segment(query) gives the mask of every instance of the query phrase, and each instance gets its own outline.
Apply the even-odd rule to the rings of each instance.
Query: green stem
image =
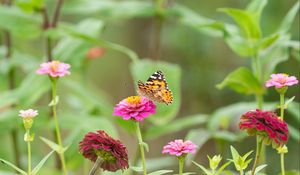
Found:
[[[28,175],[31,175],[31,141],[27,141],[28,153]],[[27,131],[26,129],[26,133],[27,137],[30,137],[30,133],[29,128]]]
[[[259,94],[257,94],[256,97],[257,108],[259,109],[263,109],[263,95]]]
[[[142,161],[143,173],[143,175],[147,175],[146,164],[145,158],[144,147],[141,133],[140,129],[139,122],[134,122],[135,124],[135,130],[137,135],[139,147],[140,148],[140,152]]]
[[[281,162],[281,175],[285,175],[285,171],[284,160],[284,153],[282,153],[280,154]]]
[[[263,140],[261,139],[257,136],[257,139],[256,152],[255,160],[252,168],[251,175],[254,175],[255,171],[256,168],[259,161],[261,151],[262,147]]]
[[[57,88],[56,86],[57,82],[57,78],[51,78],[52,82],[52,95],[53,105],[52,107],[53,117],[55,121],[56,133],[57,141],[60,148],[60,151],[58,153],[60,157],[61,162],[64,174],[67,175],[67,170],[65,161],[64,152],[61,150],[63,150],[63,146],[61,136],[59,125],[59,123],[57,117],[57,112],[56,114],[57,109],[56,108],[57,104],[56,99],[57,94],[56,92]]]
[[[285,102],[284,99],[284,93],[280,93],[280,117],[283,121],[284,117],[284,106],[285,108],[284,104]],[[281,174],[284,175],[285,175],[285,171],[284,160],[284,153],[282,153],[280,154],[281,170]]]
[[[280,118],[283,119],[284,119],[284,102],[285,104],[284,99],[284,93],[280,93]]]
[[[104,160],[100,157],[97,157],[96,161],[93,166],[90,172],[89,171],[89,175],[95,175],[100,166],[100,165],[103,161]]]
[[[243,175],[243,170],[241,169],[240,171],[240,175]]]
[[[178,157],[179,163],[179,175],[182,175],[183,174],[183,170],[185,157]]]

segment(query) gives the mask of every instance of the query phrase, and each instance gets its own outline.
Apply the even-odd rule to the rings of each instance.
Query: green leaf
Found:
[[[157,170],[159,171],[152,172],[147,175],[160,175],[170,173],[174,171],[172,170]]]
[[[284,61],[288,60],[289,56],[289,50],[287,46],[286,47],[286,42],[289,41],[289,36],[285,35],[280,35],[280,36],[276,41],[275,43],[265,49],[262,49],[259,54],[259,56],[258,56],[261,61],[261,64],[263,68],[263,80],[265,80],[269,79],[269,77],[274,71],[274,70],[278,64]]]
[[[93,45],[95,45],[110,49],[118,51],[123,53],[127,55],[131,60],[135,62],[136,61],[139,59],[136,53],[124,46],[110,42],[104,40],[98,39],[100,38],[93,36],[89,36],[91,35],[84,33],[86,32],[81,32],[72,28],[68,27],[66,27],[65,30],[65,32],[74,38],[80,39],[80,41],[83,41]],[[90,27],[88,26],[87,26],[85,27]],[[72,42],[71,44],[73,44]]]
[[[267,4],[267,0],[252,0],[250,4],[249,4],[246,9],[249,13],[250,12],[258,14],[259,18],[260,17],[262,12],[264,8]]]
[[[104,29],[104,25],[103,21],[97,19],[89,18],[91,19],[86,19],[80,22],[75,26],[69,25],[62,25],[60,26],[60,30],[64,32],[66,36],[61,39],[56,46],[53,51],[56,56],[56,57],[65,62],[71,63],[72,67],[79,68],[86,58],[86,55],[90,47],[91,48],[97,46],[97,44],[96,43],[92,43],[83,39],[76,37],[74,37],[73,33],[80,33],[81,35],[85,35],[88,37],[96,38],[102,33]],[[59,35],[61,34],[57,34],[55,35]]]
[[[18,105],[27,107],[35,103],[46,91],[50,89],[49,83],[50,85],[50,83],[47,76],[43,76],[35,74],[36,73],[31,72],[22,82],[17,88],[11,91],[1,94],[0,99],[0,108],[4,106],[8,106],[12,104],[18,104]]]
[[[299,124],[300,122],[300,112],[299,114],[300,103],[298,102],[293,101],[290,105],[289,103],[289,108],[288,106],[287,111]]]
[[[295,4],[289,11],[282,21],[280,26],[278,30],[279,33],[287,33],[288,31],[292,25],[292,23],[293,23],[296,16],[299,11],[300,3],[298,0]]]
[[[234,162],[237,162],[240,156],[236,149],[232,146],[230,146],[230,148],[232,156]]]
[[[206,122],[208,117],[207,115],[201,114],[196,114],[198,115],[194,115],[181,118],[183,119],[178,119],[173,121],[168,124],[168,127],[162,126],[152,126],[146,131],[144,135],[145,139],[154,139],[158,137],[160,137],[164,135],[177,132],[196,125],[200,125]]]
[[[295,98],[295,96],[292,97],[285,101],[284,108],[287,109],[290,103],[291,104]]]
[[[187,140],[191,140],[193,143],[197,145],[197,152],[201,150],[202,146],[211,138],[211,133],[205,129],[194,129],[189,131],[185,139]],[[188,154],[186,158],[186,163],[187,165],[191,164],[192,160],[195,158],[196,154]],[[200,136],[202,137],[199,137]]]
[[[169,105],[161,104],[157,103],[157,110],[156,114],[148,118],[153,124],[158,125],[163,125],[169,123],[177,114],[179,110],[180,104],[180,82],[181,70],[179,66],[177,65],[164,62],[156,62],[146,59],[144,59],[139,61],[131,63],[131,71],[135,84],[137,84],[137,81],[140,80],[144,82],[152,75],[155,71],[160,70],[165,73],[166,80],[168,83],[168,85],[173,94],[173,103]]]
[[[289,130],[289,134],[291,137],[292,138],[299,143],[300,141],[300,137],[299,133],[300,131],[291,125],[288,125]]]
[[[266,164],[264,164],[259,166],[255,169],[255,173],[254,174],[260,173],[258,172],[260,171],[269,165]]]
[[[123,18],[127,19],[135,17],[148,17],[153,16],[156,14],[155,9],[152,3],[147,1],[137,1],[133,0],[129,1],[122,1],[100,0],[102,1],[94,0],[90,0],[88,1],[78,1],[74,3],[75,2],[65,2],[67,3],[63,8],[63,13],[68,14],[74,14],[89,15],[87,16],[94,14],[110,18],[125,19]],[[90,10],[85,10],[88,9]]]
[[[42,30],[41,25],[41,20],[35,16],[34,15],[30,15],[23,12],[19,9],[15,7],[11,6],[11,7],[2,5],[1,7],[0,5],[0,28],[7,30],[12,33],[13,36],[16,36],[22,38],[35,38],[39,36]]]
[[[141,143],[144,148],[145,148],[146,152],[149,152],[149,147],[147,143],[143,142]]]
[[[258,15],[260,14],[252,13],[250,12],[237,9],[227,8],[222,8],[217,10],[225,13],[233,18],[235,22],[239,25],[241,31],[245,38],[255,40],[260,38],[261,36],[261,32],[258,19],[259,18]]]
[[[143,167],[130,166],[131,169],[136,172],[143,172]]]
[[[190,27],[195,29],[200,32],[209,36],[216,37],[221,37],[223,32],[223,24],[212,19],[207,18],[198,14],[192,10],[184,6],[177,4],[173,4],[175,5],[169,8],[171,9],[165,9],[171,12],[169,13],[174,13],[174,14],[182,24]]]
[[[52,151],[46,155],[36,166],[32,171],[32,175],[34,175],[38,173],[38,172],[44,164],[52,154],[54,151]]]
[[[244,135],[242,134],[234,133],[229,131],[223,130],[219,130],[221,131],[217,131],[212,134],[212,137],[216,139],[220,139],[230,142],[240,141],[243,137],[244,139]]]
[[[242,67],[230,73],[221,83],[217,85],[217,88],[222,89],[225,87],[228,87],[234,90],[239,93],[250,95],[251,94],[263,94],[264,92],[264,90],[257,79],[250,70],[244,67]]]
[[[193,164],[194,164],[198,167],[207,175],[212,175],[212,173],[203,166],[193,161],[192,160]]]
[[[59,102],[59,96],[56,96],[55,99],[55,104],[53,99],[52,101],[51,99],[51,102],[47,105],[49,106],[53,106],[58,104]]]
[[[27,175],[27,173],[13,164],[5,160],[0,158],[0,162],[5,164],[16,170],[18,172],[22,174],[23,175]]]
[[[259,42],[257,47],[259,48],[257,49],[265,49],[269,47],[273,44],[280,38],[279,34],[273,34],[275,35],[271,35],[265,38],[264,38]]]
[[[40,137],[40,139],[52,149],[54,150],[58,153],[62,153],[62,149],[59,145],[52,141],[43,137]]]
[[[233,162],[229,161],[228,162],[222,165],[218,170],[216,174],[217,175],[223,172],[223,171],[226,167],[232,163]]]

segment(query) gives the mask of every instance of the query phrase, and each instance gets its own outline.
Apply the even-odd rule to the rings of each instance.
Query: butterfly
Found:
[[[138,81],[138,94],[145,97],[157,102],[164,103],[168,105],[172,103],[173,101],[173,97],[172,93],[169,89],[163,73],[162,71],[157,71],[151,75],[145,83],[141,82],[143,81]]]

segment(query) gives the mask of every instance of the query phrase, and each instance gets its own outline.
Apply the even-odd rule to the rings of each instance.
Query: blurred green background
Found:
[[[101,39],[124,45],[134,51],[142,60],[147,58],[157,61],[157,60],[175,64],[181,68],[180,90],[177,95],[181,97],[180,107],[175,119],[182,119],[188,116],[205,113],[208,120],[217,109],[237,102],[254,102],[254,96],[240,95],[229,89],[218,90],[215,85],[220,83],[229,73],[241,66],[251,67],[249,58],[241,58],[232,51],[220,36],[208,33],[201,29],[196,29],[181,23],[174,17],[163,21],[161,25],[159,59],[153,58],[156,53],[155,48],[157,24],[157,18],[147,14],[143,15],[125,15],[131,13],[125,9],[115,9],[113,13],[108,11],[98,9],[90,5],[79,8],[78,1],[70,0],[64,3],[58,25],[76,24],[87,18],[102,20],[104,26],[101,30]],[[68,55],[75,56],[66,61],[72,60],[72,75],[60,80],[59,93],[62,98],[59,108],[59,115],[69,115],[69,119],[62,125],[71,125],[65,130],[66,135],[72,135],[75,127],[79,126],[68,122],[74,120],[85,120],[85,118],[74,115],[86,111],[95,118],[99,115],[108,115],[111,111],[113,105],[128,96],[135,95],[136,82],[130,71],[131,60],[124,54],[107,48],[104,56],[91,60],[83,61],[88,48],[99,46],[91,43],[84,47],[72,48],[78,51]],[[16,36],[12,37],[14,47],[18,52],[29,54],[19,64],[24,65],[22,69],[16,69],[16,84],[20,84],[25,77],[33,73],[39,63],[45,61],[45,43],[44,34],[29,39]],[[176,3],[186,7],[198,14],[214,20],[234,23],[230,18],[216,9],[226,7],[244,9],[250,1],[224,0],[206,1],[194,0],[170,1],[170,6]],[[224,160],[230,157],[228,145],[234,145],[242,154],[255,149],[255,137],[229,143],[219,139],[211,139],[205,143],[196,156],[196,161],[208,165],[206,155],[222,154]],[[267,35],[275,31],[285,15],[296,2],[295,0],[270,0],[264,10],[261,19],[261,25],[263,36]],[[147,157],[152,158],[161,157],[161,149],[167,142],[179,138],[185,138],[190,129],[205,128],[205,124],[185,128],[177,132],[168,133],[157,138],[147,141],[150,147]],[[122,121],[117,120],[111,116],[105,116],[109,117],[119,134],[119,138],[124,142],[129,151],[129,157],[133,158],[136,151],[135,138],[122,127]],[[289,151],[286,157],[286,169],[300,169],[300,153],[299,142],[291,138],[288,145]],[[300,77],[300,63],[291,55],[288,60],[276,66],[276,72],[283,72]],[[274,149],[267,147],[268,174],[277,174],[280,170],[279,157]],[[9,160],[14,160],[10,148],[11,141],[7,133],[0,132],[0,156]],[[298,12],[290,31],[292,40],[299,41],[299,14]],[[93,107],[87,107],[89,103],[84,106],[78,101],[83,98],[90,102],[93,94],[97,94],[101,108]],[[41,112],[45,120],[47,113],[47,99],[39,97],[35,104]],[[296,96],[295,101],[300,102],[300,85],[288,89],[287,97]],[[1,72],[0,97],[7,89],[7,78],[5,71]],[[274,102],[278,100],[278,96],[274,90],[269,90],[264,100],[268,102]],[[49,125],[47,120],[38,122],[38,117],[35,124],[36,133],[45,131],[39,125]],[[47,149],[38,138],[34,144],[44,146],[36,146],[35,149],[46,154]],[[54,58],[60,59],[65,57],[63,48],[54,52]],[[299,121],[287,114],[286,118],[289,123],[297,122],[295,126],[299,130]],[[55,6],[53,1],[46,1],[50,10],[51,15]],[[53,32],[56,45],[61,38],[60,33]],[[73,90],[83,94],[73,97],[66,95]],[[76,81],[81,84],[81,90],[77,90],[77,86],[70,83]],[[237,131],[237,127],[235,120],[229,130]],[[143,128],[151,127],[152,123],[148,121],[143,124]],[[94,4],[99,2],[86,0],[80,3]],[[146,80],[145,76],[150,76],[149,71],[140,76]],[[189,166],[186,170],[195,171],[195,167]],[[1,53],[2,57],[5,49],[2,42]],[[100,125],[91,126],[92,132]],[[43,87],[51,84],[45,80]],[[30,107],[22,104],[16,108]],[[24,154],[21,161],[27,162]],[[5,108],[0,108],[0,112],[6,112]],[[72,152],[76,153],[76,142],[74,147]],[[0,170],[7,168],[0,164]],[[86,125],[85,131],[89,130],[89,124]],[[88,32],[92,28],[82,28]],[[299,106],[296,106],[297,112],[299,117]],[[37,153],[36,160],[42,157]],[[74,163],[74,167],[78,166],[79,161]],[[169,76],[165,70],[167,82]],[[22,152],[25,153],[25,149],[21,145]],[[32,14],[39,19],[39,14]],[[23,134],[18,134],[21,141]],[[2,127],[7,123],[0,123],[1,127]],[[45,133],[51,138],[49,131]],[[21,129],[21,120],[18,120],[19,124]],[[110,133],[115,134],[114,128]],[[29,58],[35,60],[30,63]],[[35,81],[42,81],[39,77]],[[0,35],[2,41],[4,34]],[[3,61],[1,69],[5,66]],[[71,41],[69,45],[77,41]],[[80,132],[80,128],[75,131]]]

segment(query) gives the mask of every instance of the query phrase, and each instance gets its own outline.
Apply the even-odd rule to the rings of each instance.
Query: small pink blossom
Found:
[[[99,47],[93,47],[95,48],[90,48],[87,53],[86,56],[87,59],[92,60],[98,57],[99,57],[103,56],[106,52],[107,51],[103,48]]]
[[[20,110],[19,112],[19,116],[23,118],[32,118],[38,115],[38,111],[37,110],[29,109],[27,110]]]
[[[152,114],[155,114],[156,110],[156,105],[150,100],[144,97],[136,96],[131,96],[121,101],[115,106],[113,114],[115,116],[120,116],[125,120],[133,119],[136,121],[141,121],[145,118]]]
[[[184,142],[184,141],[180,139],[168,143],[167,145],[163,147],[163,151],[162,152],[163,154],[168,153],[171,155],[181,156],[182,155],[189,153],[195,153],[197,146],[195,144],[188,140]]]
[[[41,67],[35,72],[38,74],[47,74],[52,77],[62,77],[66,75],[69,75],[70,73],[69,71],[70,65],[59,61],[50,61],[52,62],[43,63],[39,66]]]
[[[287,86],[291,86],[297,84],[298,84],[298,80],[297,79],[295,76],[290,76],[286,74],[282,73],[277,73],[279,74],[273,74],[271,75],[271,79],[267,80],[265,85],[266,87],[270,87],[275,86],[277,88],[282,88]]]

